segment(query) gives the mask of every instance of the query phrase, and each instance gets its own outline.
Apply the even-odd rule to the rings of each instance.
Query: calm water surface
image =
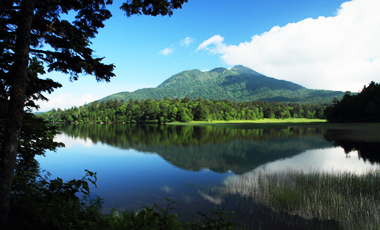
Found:
[[[165,197],[178,202],[176,210],[180,218],[187,221],[195,220],[197,211],[206,212],[215,206],[222,207],[228,200],[227,210],[240,210],[241,214],[248,211],[236,205],[236,196],[217,200],[199,191],[199,187],[223,184],[227,185],[243,176],[251,174],[258,170],[267,170],[275,172],[284,172],[290,169],[308,171],[347,171],[360,174],[368,170],[378,169],[378,160],[374,155],[380,144],[346,141],[334,131],[314,128],[258,129],[239,129],[208,127],[158,125],[65,125],[61,127],[62,133],[55,139],[67,145],[55,152],[47,152],[46,157],[38,157],[41,168],[49,171],[53,177],[60,177],[65,180],[82,178],[85,168],[98,174],[97,188],[90,191],[93,197],[99,196],[104,199],[104,212],[108,213],[111,208],[129,211],[140,209],[155,203],[161,206],[166,204]],[[253,219],[247,215],[246,219]]]

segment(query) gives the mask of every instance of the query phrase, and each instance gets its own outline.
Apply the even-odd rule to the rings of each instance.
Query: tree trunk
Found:
[[[13,177],[16,164],[16,159],[18,151],[19,141],[24,110],[25,96],[26,86],[28,82],[27,75],[27,71],[29,56],[29,51],[31,32],[32,22],[34,14],[34,0],[23,0],[20,5],[15,53],[15,58],[11,72],[12,78],[10,93],[10,100],[8,112],[7,121],[1,155],[0,166],[0,228],[5,230],[8,213],[10,206],[11,190]]]

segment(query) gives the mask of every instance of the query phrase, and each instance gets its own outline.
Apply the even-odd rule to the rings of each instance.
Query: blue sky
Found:
[[[241,64],[270,77],[292,81],[311,89],[325,89],[357,92],[372,80],[380,83],[380,29],[380,0],[354,0],[345,2],[341,0],[236,0],[190,0],[171,17],[134,16],[127,18],[119,8],[123,1],[116,0],[109,8],[113,15],[111,19],[105,22],[105,28],[100,30],[91,47],[98,57],[105,57],[104,62],[108,64],[113,63],[116,67],[114,72],[117,76],[108,83],[103,82],[97,83],[93,76],[83,75],[78,81],[70,82],[69,76],[59,73],[47,73],[44,77],[54,79],[64,86],[48,96],[49,102],[40,102],[41,112],[56,108],[67,108],[84,104],[118,92],[136,90],[142,88],[155,87],[171,76],[184,70],[197,69],[205,71],[218,67],[228,68]]]

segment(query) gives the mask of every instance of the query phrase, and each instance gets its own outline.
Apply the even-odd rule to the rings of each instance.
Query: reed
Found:
[[[285,212],[291,215],[297,215],[306,219],[331,220],[337,221],[343,229],[380,229],[380,170],[371,171],[361,175],[347,172],[341,173],[331,173],[319,172],[305,173],[302,171],[289,170],[285,173],[272,173],[265,170],[257,170],[252,174],[240,176],[240,179],[231,184],[219,188],[219,193],[226,194],[240,194],[244,196],[252,198],[255,203],[261,205],[268,207],[277,212]]]

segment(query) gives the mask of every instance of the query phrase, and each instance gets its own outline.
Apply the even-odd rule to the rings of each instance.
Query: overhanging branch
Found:
[[[42,50],[30,49],[30,52],[33,53],[41,53],[49,55],[53,55],[58,53],[56,52]]]
[[[20,10],[20,7],[14,6],[4,6],[6,7],[2,6],[1,5],[0,10]]]

